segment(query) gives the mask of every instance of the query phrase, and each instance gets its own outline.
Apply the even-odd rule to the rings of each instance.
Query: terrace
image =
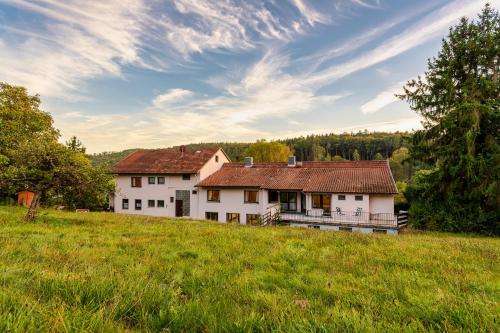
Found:
[[[330,214],[325,214],[319,210],[309,210],[305,213],[297,212],[281,212],[280,215],[281,221],[286,222],[321,224],[346,225],[351,226],[383,227],[396,228],[398,227],[398,218],[397,214],[387,213],[349,212],[347,211],[337,212],[333,212]]]

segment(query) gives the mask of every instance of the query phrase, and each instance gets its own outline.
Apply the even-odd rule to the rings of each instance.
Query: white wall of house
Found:
[[[114,201],[115,212],[121,213],[134,214],[157,216],[175,216],[175,204],[176,190],[186,190],[190,192],[190,216],[195,217],[198,210],[198,194],[193,194],[192,190],[198,190],[193,186],[199,182],[199,175],[191,175],[190,180],[183,180],[181,175],[119,175],[115,177],[116,188],[114,196]],[[131,177],[142,177],[142,187],[131,187]],[[142,210],[135,210],[135,199],[142,199]],[[122,209],[122,199],[129,199],[129,209]],[[165,177],[165,184],[157,184],[157,178],[158,176]],[[164,200],[165,208],[157,207],[157,200]],[[148,208],[148,200],[155,200],[155,207]],[[148,178],[148,177],[155,177],[155,184],[148,184]],[[170,201],[173,197],[173,202]]]
[[[229,160],[220,148],[200,170],[199,173],[199,179],[200,181],[206,178],[214,173],[220,169],[224,163],[230,162]]]
[[[116,189],[114,195],[114,206],[115,212],[122,213],[158,216],[175,216],[175,210],[176,190],[190,191],[190,206],[189,217],[196,218],[199,214],[198,204],[199,200],[198,188],[195,187],[196,184],[221,168],[223,164],[229,161],[225,154],[219,149],[205,164],[196,175],[192,173],[189,180],[184,180],[181,174],[172,174],[166,175],[162,174],[152,175],[119,175],[115,176]],[[131,177],[142,177],[142,187],[131,187]],[[136,198],[142,200],[142,210],[135,210],[135,202]],[[122,199],[129,199],[129,209],[122,209]],[[158,184],[157,179],[158,176],[165,177],[165,184]],[[148,178],[149,176],[156,177],[155,184],[148,184]],[[165,207],[157,207],[157,200],[164,200]],[[148,200],[155,200],[155,207],[148,207]]]
[[[370,195],[369,203],[370,209],[370,213],[393,213],[394,211],[394,196],[392,195]]]
[[[362,208],[362,212],[366,212],[366,213],[370,212],[370,195],[366,194],[347,194],[337,193],[332,195],[331,208],[332,212],[336,212],[336,207],[339,207],[342,211],[351,212],[355,212],[358,208]],[[363,200],[359,201],[355,200],[355,196],[359,195],[363,197]],[[339,200],[339,195],[345,195],[345,200]]]
[[[263,208],[267,202],[267,195],[265,195],[263,190],[259,190],[259,203],[244,203],[244,189],[220,189],[220,198],[219,202],[212,202],[207,200],[207,192],[210,188],[199,188],[199,213],[198,217],[201,219],[205,219],[205,212],[214,212],[218,213],[218,222],[226,222],[226,213],[240,213],[240,224],[246,224],[246,214],[263,214]]]

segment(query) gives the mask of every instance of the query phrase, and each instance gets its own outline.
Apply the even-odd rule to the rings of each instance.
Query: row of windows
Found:
[[[246,214],[246,223],[249,225],[256,225],[260,224],[260,214]],[[238,213],[226,213],[226,222],[231,223],[240,223],[240,214]],[[218,212],[206,212],[204,217],[208,220],[218,221],[219,220],[218,216]]]
[[[165,177],[163,176],[148,176],[148,184],[152,185],[157,184],[161,185],[165,184]],[[142,187],[142,177],[131,177],[131,187]],[[191,179],[191,175],[189,174],[182,174],[182,179],[185,180],[189,180]]]
[[[152,199],[148,200],[147,201],[148,208],[156,208],[154,207],[162,208],[166,207],[165,202],[164,200],[150,200]],[[142,208],[142,200],[140,199],[135,199],[134,204],[134,209],[137,210],[141,210]],[[127,210],[129,209],[129,199],[122,199],[122,209]],[[174,198],[172,197],[171,196],[170,201],[170,202],[174,203]]]
[[[259,192],[255,190],[245,190],[244,193],[244,203],[258,203],[259,201]],[[212,202],[220,202],[220,190],[207,190],[207,201]]]

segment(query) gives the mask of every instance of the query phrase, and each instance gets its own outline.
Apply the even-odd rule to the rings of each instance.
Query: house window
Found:
[[[155,184],[156,177],[155,179],[154,175],[153,177],[148,177],[148,184]]]
[[[218,221],[218,213],[216,212],[206,212],[205,215],[205,217],[207,220]]]
[[[269,191],[268,194],[268,203],[277,203],[279,200],[279,192],[277,191]]]
[[[387,234],[387,230],[385,229],[373,229],[373,233],[378,233]]]
[[[352,232],[352,228],[350,227],[339,227],[339,231],[343,231]]]
[[[135,202],[135,210],[141,210],[142,208],[142,200],[140,199],[136,199]]]
[[[183,174],[182,177],[183,180],[190,180],[191,175],[189,174]]]
[[[227,213],[226,216],[226,221],[229,223],[239,223],[240,221],[240,214],[238,213]]]
[[[148,208],[154,208],[155,206],[155,200],[148,200]]]
[[[166,205],[165,204],[164,200],[157,200],[157,206],[158,208],[162,208]]]
[[[174,201],[174,197],[170,197],[170,203],[173,203]]]
[[[284,211],[296,211],[297,209],[297,193],[295,192],[280,192],[280,196],[281,208]]]
[[[258,203],[258,191],[244,191],[244,202],[247,203]]]
[[[161,176],[162,177],[157,177],[157,183],[160,184],[165,184],[165,177]]]
[[[355,197],[355,201],[363,201],[363,196],[361,195],[356,195]]]
[[[207,201],[216,202],[220,202],[220,190],[207,190]]]
[[[319,229],[320,229],[320,226],[318,225],[309,225],[308,228]]]
[[[338,195],[338,199],[339,201],[346,200],[346,196],[344,195]]]
[[[312,207],[314,208],[318,208],[323,209],[325,215],[329,215],[331,206],[331,198],[329,194],[312,194]]]
[[[215,157],[215,162],[218,163],[219,162],[219,158],[217,154]]]
[[[192,194],[195,195],[197,194],[197,190],[192,190]]]
[[[246,224],[249,225],[260,225],[261,221],[260,214],[246,214]]]
[[[122,209],[129,209],[129,199],[122,199]]]
[[[131,187],[142,187],[142,177],[131,177]]]

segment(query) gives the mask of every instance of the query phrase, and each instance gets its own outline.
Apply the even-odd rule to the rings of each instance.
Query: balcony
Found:
[[[320,210],[315,209],[313,210],[308,210],[307,213],[293,212],[281,212],[280,216],[282,222],[321,224],[343,225],[354,226],[381,227],[398,228],[398,219],[396,215],[392,213],[380,213],[358,212],[350,212],[348,211],[336,212],[326,215]]]

